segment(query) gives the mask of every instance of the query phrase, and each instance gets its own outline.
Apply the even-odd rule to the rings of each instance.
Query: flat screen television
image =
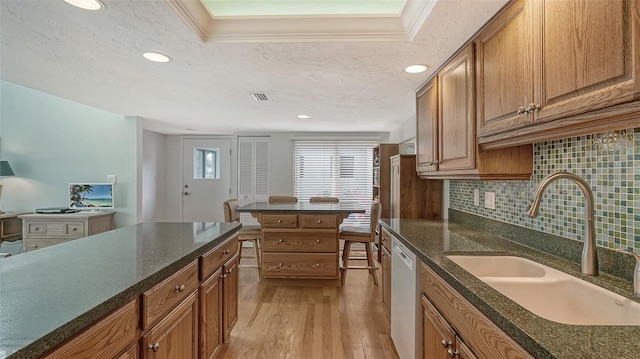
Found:
[[[113,184],[109,183],[69,183],[69,208],[74,209],[89,210],[114,209],[114,197]]]

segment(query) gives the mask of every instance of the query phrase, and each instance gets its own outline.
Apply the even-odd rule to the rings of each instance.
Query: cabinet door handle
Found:
[[[150,351],[157,352],[159,350],[160,346],[160,344],[159,343],[155,343],[153,344],[149,344],[148,349]]]
[[[175,291],[181,293],[185,290],[185,285],[176,285],[175,287]]]
[[[519,107],[516,112],[518,116],[519,115],[524,115],[528,113],[526,109],[524,108],[526,107]]]
[[[227,269],[227,274],[231,274],[233,270],[233,268],[232,268],[228,270]]]
[[[447,352],[449,356],[449,357],[453,358],[459,355],[459,351],[452,351],[454,350],[450,348],[450,349],[447,350]]]
[[[526,108],[526,112],[525,112],[526,114],[536,111],[534,112],[539,112],[540,108],[540,106],[536,104],[530,103]]]
[[[448,348],[450,347],[452,343],[448,341],[445,339],[443,339],[441,343],[444,348]],[[384,253],[383,254],[384,256]]]

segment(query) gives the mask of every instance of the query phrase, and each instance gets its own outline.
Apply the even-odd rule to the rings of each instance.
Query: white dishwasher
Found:
[[[392,239],[391,272],[391,336],[397,351],[400,359],[415,359],[420,355],[419,342],[415,339],[420,325],[419,318],[420,311],[418,309],[417,291],[419,278],[419,272],[415,254],[393,236]]]

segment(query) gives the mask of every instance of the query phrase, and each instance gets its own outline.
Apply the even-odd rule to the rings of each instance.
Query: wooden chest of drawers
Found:
[[[80,213],[58,214],[28,214],[19,216],[22,221],[23,252],[30,251],[57,244],[114,229],[114,218],[115,212],[100,212],[98,213]]]

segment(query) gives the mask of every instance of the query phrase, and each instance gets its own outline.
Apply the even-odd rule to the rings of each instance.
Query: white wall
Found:
[[[117,183],[114,189],[116,210],[115,222],[118,227],[136,223],[137,199],[136,163],[137,159],[137,121],[0,80],[0,120],[1,126],[0,159],[9,161],[17,176],[0,179],[4,187],[1,199],[1,209],[12,211],[33,211],[39,207],[68,206],[68,182],[105,182],[108,174],[117,174]]]
[[[140,218],[142,222],[159,222],[166,221],[167,216],[166,212],[167,208],[165,204],[166,181],[165,170],[165,135],[151,131],[143,130],[142,140],[143,146],[143,153],[141,186],[142,208]]]

